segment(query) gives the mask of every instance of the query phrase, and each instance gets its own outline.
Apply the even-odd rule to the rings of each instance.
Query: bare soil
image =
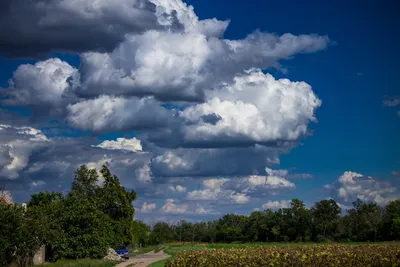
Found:
[[[145,267],[153,263],[167,258],[171,256],[163,252],[163,250],[156,253],[157,252],[152,251],[144,254],[138,255],[128,260],[118,264],[114,267],[125,267],[129,266],[140,267]]]

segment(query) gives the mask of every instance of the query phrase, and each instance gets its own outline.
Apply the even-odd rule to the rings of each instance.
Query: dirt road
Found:
[[[124,262],[118,264],[114,267],[122,267],[131,266],[129,265],[136,267],[146,267],[152,263],[171,257],[167,254],[166,254],[162,251],[156,253],[153,251],[140,255],[138,255]]]

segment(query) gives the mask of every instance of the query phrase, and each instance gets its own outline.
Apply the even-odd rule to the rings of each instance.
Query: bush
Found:
[[[24,208],[16,205],[5,205],[0,203],[0,266],[10,266],[13,262],[19,266],[25,266],[33,255],[39,248],[41,243],[38,237],[38,224],[34,221],[31,220],[24,215]]]

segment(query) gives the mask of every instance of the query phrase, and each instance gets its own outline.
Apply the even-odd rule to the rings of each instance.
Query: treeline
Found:
[[[19,205],[12,205],[0,204],[0,266],[9,266],[13,263],[19,266],[29,265],[34,253],[42,246],[46,246],[46,257],[48,261],[54,261],[60,258],[103,258],[106,254],[107,248],[120,244],[131,244],[133,239],[133,222],[134,210],[132,203],[136,198],[136,192],[126,190],[121,186],[118,178],[110,173],[107,167],[103,166],[100,172],[102,181],[100,185],[98,172],[94,169],[89,169],[84,165],[76,171],[71,189],[68,194],[42,192],[38,194],[32,195],[26,209]]]
[[[290,202],[290,207],[276,210],[255,211],[248,216],[228,214],[215,221],[194,223],[182,221],[175,225],[169,225],[164,222],[158,222],[151,228],[139,222],[135,222],[145,231],[136,234],[142,244],[154,243],[155,244],[175,241],[182,242],[327,242],[331,241],[342,242],[369,242],[400,240],[400,200],[392,201],[386,207],[381,207],[375,203],[366,203],[360,200],[355,201],[352,208],[343,216],[341,209],[334,200],[323,200],[316,203],[311,209],[307,209],[301,200],[295,199]]]

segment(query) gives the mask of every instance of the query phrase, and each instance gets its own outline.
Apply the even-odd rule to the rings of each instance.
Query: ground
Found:
[[[116,267],[128,267],[132,266],[139,267],[144,267],[148,266],[153,263],[166,259],[171,256],[165,254],[163,250],[162,250],[158,252],[156,252],[152,251],[141,255],[138,255],[126,261],[120,263],[115,266]]]

